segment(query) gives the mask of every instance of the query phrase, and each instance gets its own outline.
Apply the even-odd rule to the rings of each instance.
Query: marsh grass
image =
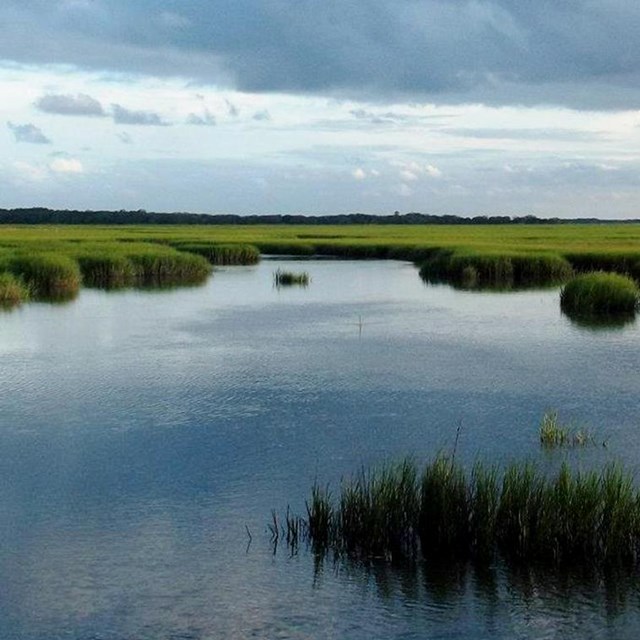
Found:
[[[172,246],[181,251],[192,253],[205,257],[212,265],[252,265],[258,263],[260,259],[260,252],[258,248],[252,245],[246,244],[223,244],[201,243],[177,243]]]
[[[114,289],[133,286],[136,279],[136,270],[131,260],[119,252],[104,252],[100,252],[82,254],[77,257],[85,286],[109,289]]]
[[[5,263],[5,268],[21,280],[35,299],[56,301],[68,300],[76,296],[79,290],[81,281],[81,273],[77,262],[68,256],[56,253],[28,254],[19,253],[8,259]]]
[[[306,287],[308,286],[311,280],[309,274],[306,272],[294,272],[277,269],[273,274],[274,285],[277,288],[296,285]]]
[[[28,300],[30,294],[28,289],[21,280],[12,274],[7,272],[0,272],[0,308],[7,309],[15,307]]]
[[[573,271],[570,263],[561,256],[552,254],[530,254],[526,255],[503,253],[486,253],[440,249],[432,252],[422,264],[420,270],[420,275],[427,283],[447,283],[470,289],[481,288],[493,288],[502,289],[552,285],[564,282],[572,275]]]
[[[575,472],[565,462],[555,475],[544,474],[532,463],[511,464],[500,473],[496,468],[476,464],[469,475],[449,457],[440,456],[427,464],[422,471],[409,459],[371,471],[364,470],[342,483],[338,497],[334,498],[328,489],[315,484],[307,508],[307,516],[296,524],[296,540],[303,536],[316,550],[359,558],[408,559],[431,558],[440,562],[483,561],[498,555],[514,565],[573,565],[586,567],[624,565],[636,566],[640,544],[640,496],[629,474],[616,465],[608,465],[601,471]]]
[[[634,280],[628,276],[615,273],[595,272],[576,276],[565,285],[561,292],[560,301],[562,311],[571,316],[600,316],[633,315],[638,307],[640,292]]]
[[[547,411],[544,415],[539,426],[539,435],[542,446],[548,449],[565,446],[582,446],[596,443],[593,434],[585,428],[561,424],[556,411]]]
[[[144,287],[199,284],[205,281],[211,272],[211,266],[207,260],[201,256],[190,253],[182,252],[166,247],[150,245],[147,249],[128,252],[126,256],[132,263],[134,271],[136,284]]]

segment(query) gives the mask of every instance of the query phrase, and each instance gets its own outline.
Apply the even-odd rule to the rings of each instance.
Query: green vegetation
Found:
[[[561,293],[561,308],[565,313],[588,316],[625,314],[629,315],[634,313],[638,305],[640,293],[636,284],[632,278],[615,273],[595,272],[577,276],[566,284]]]
[[[481,253],[470,251],[438,250],[426,259],[421,266],[420,275],[426,282],[445,282],[468,288],[499,287],[515,287],[560,284],[573,274],[572,265],[565,259],[555,254],[537,254]]]
[[[90,287],[96,287],[110,289],[132,286],[135,281],[135,267],[129,258],[119,252],[109,252],[103,249],[93,252],[81,253],[77,258],[83,277],[83,284]]]
[[[247,244],[220,244],[204,243],[172,243],[173,246],[181,251],[193,253],[205,257],[212,265],[250,265],[258,263],[260,259],[260,252],[257,247]]]
[[[80,269],[77,262],[66,255],[53,253],[29,254],[25,252],[18,252],[14,256],[4,259],[0,267],[18,277],[25,285],[35,298],[46,300],[65,300],[73,298],[79,291],[81,279]]]
[[[638,278],[640,274],[640,224],[551,225],[540,224],[482,225],[328,225],[117,225],[109,226],[33,225],[0,226],[0,270],[20,274],[6,266],[11,257],[45,255],[71,259],[78,264],[86,285],[102,287],[146,286],[166,280],[167,284],[194,283],[207,277],[204,262],[188,262],[194,258],[217,264],[254,263],[258,258],[258,252],[301,256],[324,255],[355,259],[399,259],[411,261],[420,266],[422,276],[429,282],[443,281],[467,288],[539,286],[564,282],[575,272],[601,268]],[[38,286],[33,295],[39,298],[44,287]]]
[[[11,308],[16,306],[29,299],[29,291],[19,278],[16,278],[13,274],[6,272],[0,272],[0,308]]]
[[[441,456],[426,465],[421,474],[411,459],[375,471],[361,472],[342,484],[339,497],[335,500],[327,488],[313,487],[306,518],[295,518],[287,512],[287,522],[295,522],[295,531],[321,553],[328,551],[364,558],[415,558],[419,555],[438,560],[486,560],[498,555],[511,562],[529,564],[575,564],[587,566],[636,565],[640,548],[640,495],[628,474],[613,464],[598,472],[571,471],[566,462],[555,475],[544,475],[532,464],[511,464],[500,474],[496,468],[476,464],[469,475],[451,459]]]
[[[309,285],[310,281],[310,275],[306,272],[292,272],[279,269],[273,273],[274,283],[276,287],[299,285],[305,287]]]
[[[593,435],[583,428],[574,428],[570,426],[560,424],[556,411],[548,411],[544,415],[540,424],[539,431],[540,441],[543,447],[548,448],[552,448],[564,446],[581,446],[594,443],[594,439]]]
[[[127,252],[127,257],[133,265],[135,274],[136,283],[143,286],[158,286],[198,284],[205,281],[212,269],[205,258],[191,253],[180,252],[168,247],[150,245],[142,249],[134,250]]]

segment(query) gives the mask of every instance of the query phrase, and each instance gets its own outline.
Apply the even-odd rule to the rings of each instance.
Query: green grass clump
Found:
[[[16,306],[29,299],[29,290],[19,278],[8,272],[0,272],[0,308],[10,308]]]
[[[552,448],[564,446],[581,446],[594,443],[593,435],[584,429],[572,427],[560,424],[557,413],[553,411],[549,411],[544,414],[539,427],[540,443],[546,448]]]
[[[118,252],[104,252],[100,253],[88,253],[79,255],[77,259],[82,273],[83,284],[87,286],[111,289],[131,286],[135,283],[136,273],[134,265],[130,259]]]
[[[587,567],[619,565],[637,566],[640,543],[640,495],[630,475],[614,464],[607,466],[601,471],[575,472],[565,463],[555,475],[545,475],[531,463],[511,464],[502,472],[476,464],[469,475],[451,459],[440,456],[426,465],[421,475],[415,463],[409,460],[368,472],[363,471],[342,484],[339,497],[336,501],[328,490],[314,486],[306,517],[295,526],[316,549],[369,558],[433,558],[452,561],[485,560],[497,555],[516,564],[567,564]]]
[[[63,300],[73,298],[79,291],[81,280],[81,273],[78,263],[66,255],[55,253],[43,253],[41,254],[18,254],[8,259],[6,263],[6,269],[21,279],[32,294],[34,298],[44,300]]]
[[[634,280],[629,277],[617,273],[595,272],[577,276],[565,285],[560,295],[561,308],[565,313],[588,316],[626,314],[633,314],[637,308],[640,292]]]
[[[273,275],[274,283],[276,287],[299,285],[305,287],[309,285],[310,281],[310,275],[306,272],[294,272],[277,269]]]
[[[211,272],[211,267],[208,261],[201,256],[190,253],[177,251],[168,247],[150,245],[146,250],[133,250],[127,253],[127,257],[133,265],[136,283],[143,286],[161,286],[199,284],[205,281]]]
[[[573,271],[569,262],[561,256],[552,254],[535,254],[523,255],[504,253],[484,253],[443,249],[434,251],[421,265],[420,275],[427,282],[444,282],[467,288],[501,288],[535,286],[556,284],[564,281],[572,275]]]
[[[252,245],[246,244],[221,244],[199,243],[178,243],[173,246],[181,251],[188,252],[203,256],[213,265],[252,265],[258,263],[260,259],[260,252],[258,248]]]
[[[391,465],[376,473],[368,473],[364,471],[350,482],[344,483],[341,494],[338,518],[334,516],[338,529],[341,533],[341,545],[345,550],[370,555],[392,555],[405,552],[414,543],[412,530],[419,513],[416,466],[408,460],[396,465]]]

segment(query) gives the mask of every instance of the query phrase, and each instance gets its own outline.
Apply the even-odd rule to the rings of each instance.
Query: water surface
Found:
[[[466,568],[398,568],[327,562],[318,565],[306,550],[291,558],[282,548],[274,557],[266,529],[272,507],[302,509],[314,478],[335,483],[358,468],[409,454],[421,460],[452,447],[458,425],[462,426],[458,454],[463,461],[533,459],[555,466],[567,454],[574,465],[599,465],[615,458],[638,472],[640,328],[634,323],[618,329],[592,331],[573,323],[560,314],[557,290],[502,294],[459,292],[446,286],[424,286],[414,266],[401,262],[277,261],[219,270],[204,287],[158,292],[83,290],[76,301],[66,305],[31,304],[0,317],[0,639],[289,638],[636,638],[640,620],[640,592],[633,581],[510,575],[499,568],[479,575]],[[556,408],[563,420],[590,427],[607,445],[544,456],[539,450],[537,427],[544,410]],[[273,289],[272,274],[278,268],[308,271],[313,279],[309,288]]]

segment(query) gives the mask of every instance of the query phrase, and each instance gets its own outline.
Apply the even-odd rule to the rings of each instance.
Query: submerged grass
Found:
[[[299,285],[305,287],[309,285],[311,279],[307,272],[294,272],[277,269],[273,274],[274,283],[276,287]]]
[[[469,475],[450,458],[440,456],[427,464],[421,472],[413,461],[408,460],[371,471],[362,471],[342,485],[337,500],[327,489],[315,484],[307,508],[307,517],[296,525],[317,551],[330,551],[355,557],[414,558],[419,556],[451,561],[484,560],[499,555],[512,563],[573,564],[588,566],[636,564],[640,547],[640,496],[629,474],[616,465],[609,465],[600,472],[573,471],[565,463],[555,475],[544,475],[534,464],[511,464],[500,474],[496,468],[476,464]]]
[[[568,314],[588,316],[627,314],[634,314],[638,306],[640,295],[640,291],[632,278],[617,273],[595,272],[577,276],[567,283],[561,293],[560,301],[562,310]]]
[[[549,411],[544,414],[539,427],[540,442],[544,448],[552,448],[566,446],[582,446],[594,443],[594,439],[593,434],[583,428],[576,428],[561,424],[556,411]]]

